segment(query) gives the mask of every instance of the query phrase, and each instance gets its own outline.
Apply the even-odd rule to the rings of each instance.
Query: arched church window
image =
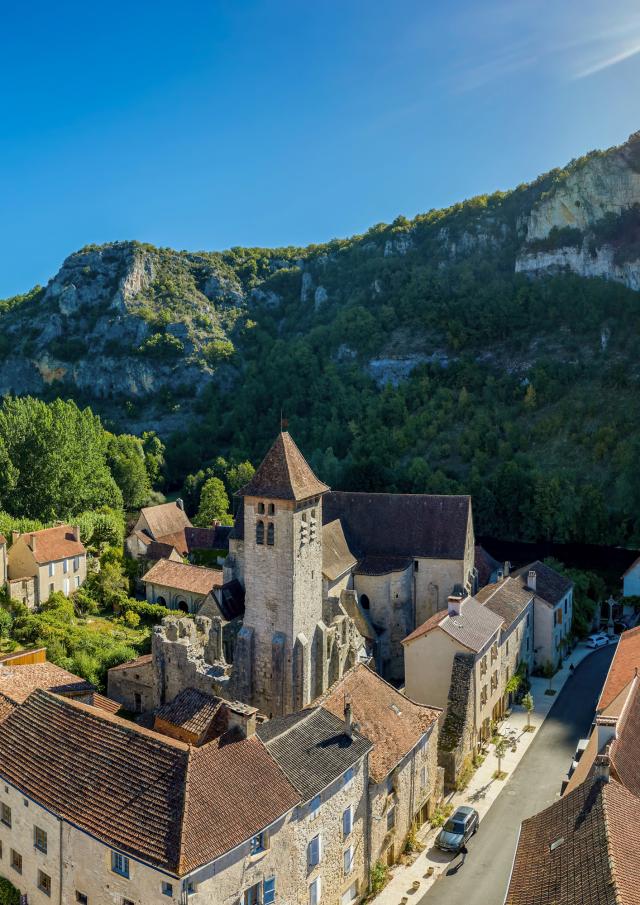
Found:
[[[274,515],[275,511],[275,505],[272,503],[271,502],[268,506],[268,514],[270,515]]]
[[[259,502],[258,505],[258,511],[260,514],[264,514],[265,512],[265,505],[263,502]]]
[[[370,608],[370,601],[368,595],[364,594],[360,595],[360,603],[363,609],[365,610],[369,610]]]
[[[273,546],[274,542],[275,529],[273,523],[268,523],[267,532],[267,544]]]
[[[256,524],[256,544],[264,544],[264,522],[260,519]]]

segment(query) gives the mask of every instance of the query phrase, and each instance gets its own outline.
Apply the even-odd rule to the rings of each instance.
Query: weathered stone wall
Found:
[[[362,603],[362,595],[366,595],[369,601],[368,615],[374,627],[380,630],[378,642],[378,657],[381,675],[397,682],[404,677],[404,655],[401,642],[409,634],[413,627],[413,563],[411,566],[401,571],[378,575],[355,574],[354,579],[354,587]]]
[[[456,560],[446,560],[417,558],[418,568],[414,575],[415,585],[416,615],[416,626],[420,625],[437,611],[446,607],[448,596],[453,593],[454,587],[459,586],[465,587],[466,581],[466,565],[464,559]]]
[[[197,612],[207,596],[206,595],[193,592],[180,590],[159,584],[149,582],[145,582],[146,590],[146,597],[147,601],[154,604],[158,603],[170,609],[182,610],[186,607],[186,611],[193,614]]]
[[[216,696],[229,697],[229,667],[219,658],[222,651],[222,626],[219,620],[212,620],[198,616],[193,619],[188,618],[176,619],[167,616],[159,627],[155,625],[152,636],[152,648],[154,675],[154,708],[170,702],[184,689],[190,687]]]
[[[22,579],[9,579],[7,582],[8,591],[11,598],[22,602],[31,610],[35,609],[37,604],[36,587],[36,577],[30,577]]]
[[[438,757],[438,762],[445,770],[445,784],[448,788],[454,785],[457,776],[466,758],[472,753],[475,743],[475,726],[474,709],[475,687],[475,654],[458,652],[454,655],[451,673],[447,710],[440,735]]]

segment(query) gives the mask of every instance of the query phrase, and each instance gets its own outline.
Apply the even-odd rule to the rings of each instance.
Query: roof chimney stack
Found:
[[[352,739],[353,729],[353,725],[352,706],[350,697],[346,697],[344,705],[344,712],[345,732],[348,737]]]
[[[36,551],[37,539],[35,534],[31,534],[30,543],[30,547],[35,557]]]
[[[72,531],[74,539],[76,542],[80,542],[80,529],[78,525],[74,525],[73,527],[72,525]]]
[[[258,712],[257,708],[251,707],[240,702],[235,701],[233,702],[225,702],[227,714],[227,730],[237,729],[244,739],[255,737],[256,727],[256,717]]]
[[[535,592],[536,590],[536,583],[537,579],[535,570],[529,570],[528,574],[527,587],[531,590]]]
[[[503,570],[504,568],[504,576],[507,577],[510,575],[511,564],[510,561],[506,561],[505,560]]]
[[[11,535],[12,540],[12,544],[14,544],[20,536],[20,532],[15,530],[12,530]]]
[[[450,595],[448,598],[448,616],[459,616],[461,611],[463,601],[463,597],[459,595]]]
[[[181,498],[177,498],[175,502],[178,509],[184,511],[184,502]]]

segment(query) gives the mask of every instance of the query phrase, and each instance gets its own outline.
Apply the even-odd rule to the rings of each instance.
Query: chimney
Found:
[[[80,542],[80,529],[78,525],[74,525],[73,527],[72,525],[72,531],[73,537],[76,542]]]
[[[601,779],[605,782],[610,782],[610,758],[608,753],[597,755],[594,762],[595,766],[594,773],[595,778]]]
[[[30,547],[35,557],[36,551],[37,539],[35,534],[31,534],[30,541]]]
[[[256,728],[256,717],[258,712],[257,708],[252,707],[236,701],[236,702],[226,702],[227,720],[227,730],[237,729],[245,739],[255,736]]]
[[[536,590],[536,571],[531,569],[528,573],[527,587],[531,590],[535,592]]]
[[[503,569],[499,568],[496,572],[496,579],[498,582],[503,580],[504,578],[504,573]]]
[[[12,544],[14,544],[20,536],[20,532],[15,530],[12,530],[11,534],[12,540]]]
[[[459,595],[450,595],[448,598],[448,616],[456,616],[460,615],[461,610],[463,601],[463,597]]]
[[[350,697],[345,697],[344,710],[345,734],[350,738],[352,738],[353,731],[353,727],[352,706]]]
[[[617,736],[617,719],[608,717],[596,717],[597,745],[598,752],[602,752]]]
[[[504,568],[504,576],[507,577],[510,575],[511,564],[510,561],[506,561],[505,560],[503,570]]]
[[[184,511],[184,502],[181,498],[177,498],[175,502],[178,509]]]

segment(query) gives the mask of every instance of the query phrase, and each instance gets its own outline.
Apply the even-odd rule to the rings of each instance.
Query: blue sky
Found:
[[[478,193],[509,188],[590,149],[619,143],[640,126],[640,8],[636,0],[317,0],[258,0],[84,3],[36,1],[29,4],[4,4],[0,28],[0,297],[23,291],[53,275],[66,255],[87,243],[132,238],[182,249],[219,249],[237,245],[300,245],[363,231],[372,224],[442,206]]]

